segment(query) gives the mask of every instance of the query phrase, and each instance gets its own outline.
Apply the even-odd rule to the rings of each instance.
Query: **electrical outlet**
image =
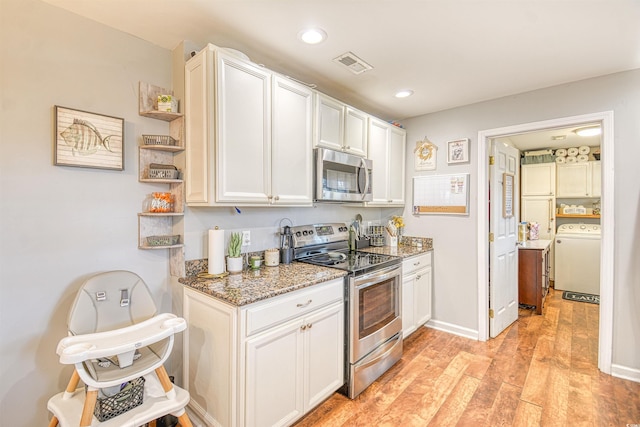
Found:
[[[249,246],[251,243],[250,231],[242,231],[242,246]]]

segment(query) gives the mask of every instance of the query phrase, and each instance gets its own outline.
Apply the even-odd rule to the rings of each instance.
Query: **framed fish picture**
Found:
[[[124,119],[59,106],[55,106],[54,165],[96,168],[103,169],[124,170]]]

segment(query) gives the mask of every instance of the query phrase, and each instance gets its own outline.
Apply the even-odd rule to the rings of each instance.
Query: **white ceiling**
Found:
[[[564,83],[640,67],[640,0],[298,0],[43,0],[171,50],[185,39],[203,46],[208,42],[242,51],[255,62],[303,81],[316,84],[319,90],[384,119],[401,119]],[[356,75],[332,61],[349,50],[373,66],[373,70]],[[296,38],[300,30],[310,25],[319,26],[328,33],[328,39],[320,45],[306,46]],[[392,94],[405,87],[414,90],[414,96],[397,100]]]
[[[505,137],[496,139],[497,141],[506,142],[522,151],[527,151],[553,148],[551,149],[577,147],[583,146],[598,147],[602,144],[600,135],[586,137],[577,135],[574,130],[584,127],[597,126],[599,123],[589,123],[576,126],[538,131]],[[564,139],[554,139],[554,138],[564,137]]]

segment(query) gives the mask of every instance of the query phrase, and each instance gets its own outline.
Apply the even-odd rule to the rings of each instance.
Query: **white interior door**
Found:
[[[491,338],[495,337],[518,318],[518,268],[517,223],[520,193],[519,188],[519,150],[503,143],[493,141],[491,151],[493,159],[493,164],[490,168],[490,232],[493,236],[489,249],[490,253],[489,296],[490,318],[489,326]],[[512,182],[505,187],[505,173],[513,176]]]

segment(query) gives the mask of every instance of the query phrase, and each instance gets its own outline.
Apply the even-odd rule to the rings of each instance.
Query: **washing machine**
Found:
[[[592,224],[564,224],[559,226],[555,238],[555,278],[554,285],[555,289],[598,295],[600,294],[600,264],[601,230],[600,225]]]

